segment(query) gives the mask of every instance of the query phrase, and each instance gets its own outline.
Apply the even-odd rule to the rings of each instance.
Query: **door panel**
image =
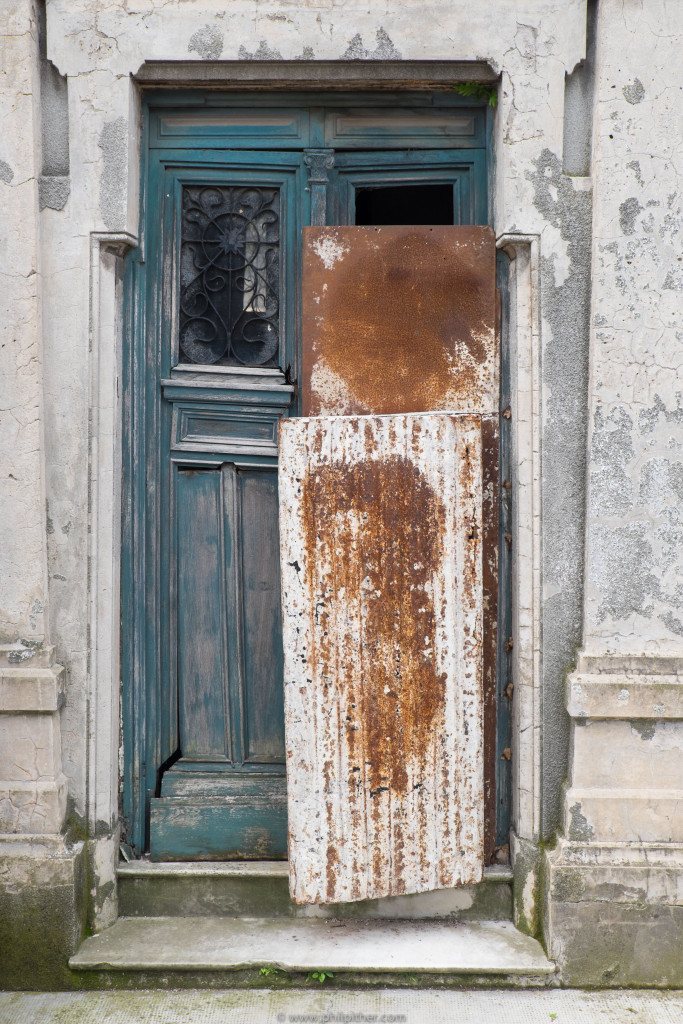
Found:
[[[249,763],[284,763],[283,665],[279,549],[277,477],[272,473],[245,473],[239,475],[241,500],[239,549],[242,563],[243,648],[244,654],[244,686],[243,690],[245,731],[244,758]]]
[[[177,611],[180,748],[186,759],[229,759],[231,754],[227,684],[227,667],[231,652],[227,650],[226,612],[224,590],[224,565],[230,561],[230,550],[225,551],[221,494],[221,472],[216,469],[204,470],[182,467],[176,473],[177,545]]]
[[[159,504],[162,595],[158,606],[160,647],[159,710],[168,723],[155,794],[150,796],[150,851],[153,859],[284,856],[286,849],[281,632],[277,510],[277,422],[291,407],[294,391],[287,370],[296,355],[296,330],[299,226],[307,208],[301,154],[223,154],[220,163],[204,160],[197,166],[186,151],[182,160],[170,160],[162,172],[162,236],[154,256],[160,277],[152,284],[159,301],[159,361],[153,382],[155,402],[159,402],[160,490],[169,497]],[[177,700],[177,733],[172,717]]]
[[[486,222],[485,109],[467,106],[453,94],[334,94],[326,104],[319,94],[272,94],[262,104],[252,95],[207,93],[200,102],[162,92],[146,103],[146,160],[142,192],[145,246],[128,260],[128,329],[125,380],[125,551],[123,577],[124,682],[125,806],[131,845],[159,860],[286,856],[286,832],[277,488],[277,430],[279,420],[300,413],[301,227],[311,222],[354,223],[356,190],[390,184],[436,183],[452,190],[455,221]]]

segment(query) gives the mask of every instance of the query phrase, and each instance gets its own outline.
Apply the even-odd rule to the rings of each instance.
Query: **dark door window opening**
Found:
[[[361,188],[356,191],[355,208],[355,225],[360,226],[419,225],[453,225],[454,219],[453,185],[449,184],[420,184]]]

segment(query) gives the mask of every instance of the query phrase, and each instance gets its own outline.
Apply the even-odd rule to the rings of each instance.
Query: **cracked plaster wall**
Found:
[[[683,647],[683,328],[681,317],[683,298],[683,150],[683,76],[679,46],[683,33],[683,7],[672,0],[629,1],[601,0],[595,146],[596,190],[593,247],[594,272],[591,345],[591,424],[585,617],[586,647],[593,652],[680,654]]]
[[[5,3],[2,13],[4,31],[0,36],[0,204],[2,227],[0,239],[0,489],[0,644],[23,639],[41,642],[45,637],[45,608],[47,599],[42,411],[41,276],[38,230],[37,169],[40,165],[40,151],[38,27],[32,3]]]
[[[543,268],[541,287],[544,416],[550,427],[544,442],[573,422],[574,438],[550,465],[542,483],[547,493],[562,476],[571,481],[569,502],[559,509],[548,503],[545,573],[554,584],[546,606],[550,625],[545,653],[547,795],[550,800],[565,769],[565,713],[558,710],[564,675],[578,638],[583,551],[582,486],[585,452],[582,448],[580,410],[586,352],[582,326],[587,298],[579,264],[587,264],[589,194],[583,182],[562,176],[564,78],[585,56],[585,0],[534,0],[473,7],[464,0],[387,0],[370,10],[358,0],[304,2],[237,0],[226,11],[205,0],[131,0],[124,6],[89,0],[50,0],[47,9],[47,57],[68,82],[71,197],[64,208],[42,211],[47,479],[46,528],[49,558],[52,632],[59,660],[68,666],[68,698],[63,717],[64,764],[76,813],[86,812],[87,708],[89,690],[113,685],[111,680],[89,678],[88,512],[89,350],[89,233],[104,230],[137,233],[139,98],[131,77],[145,60],[378,59],[485,60],[502,76],[495,126],[496,171],[493,203],[496,231],[540,235]]]

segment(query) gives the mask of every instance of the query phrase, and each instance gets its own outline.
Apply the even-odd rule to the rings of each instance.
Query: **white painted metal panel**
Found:
[[[285,701],[289,829],[290,892],[296,903],[333,903],[423,891],[480,881],[483,863],[483,809],[481,481],[481,424],[478,417],[443,413],[294,419],[281,422],[279,488],[285,667]]]

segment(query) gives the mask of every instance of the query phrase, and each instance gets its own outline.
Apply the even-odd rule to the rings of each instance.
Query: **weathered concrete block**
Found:
[[[62,770],[60,711],[64,701],[64,669],[59,665],[52,664],[53,649],[34,649],[19,645],[5,645],[0,651],[0,833],[56,834],[60,832],[66,816],[68,782]]]
[[[35,781],[49,777],[56,777],[61,770],[61,744],[59,722],[58,718],[51,714],[9,714],[0,716],[0,781]]]
[[[567,706],[572,719],[572,775],[565,797],[565,837],[546,859],[548,894],[546,929],[550,954],[559,963],[564,983],[587,985],[677,985],[683,983],[683,763],[683,679],[681,658],[587,657],[581,655],[576,672],[568,679]]]
[[[54,779],[8,783],[0,781],[0,833],[56,834],[60,831],[66,815],[68,784],[66,777],[61,773]]]
[[[631,843],[613,847],[562,842],[558,849],[548,856],[549,905],[548,914],[551,954],[560,966],[563,982],[570,985],[594,986],[680,986],[683,980],[683,846],[669,847],[643,844],[638,852]]]
[[[59,990],[73,987],[72,975],[68,968],[68,958],[78,947],[84,936],[84,858],[83,843],[69,849],[59,837],[42,837],[38,840],[28,836],[4,837],[0,847],[0,989],[46,989]]]
[[[39,712],[54,712],[60,709],[64,701],[64,670],[60,665],[51,668],[33,667],[8,667],[0,665],[0,713]]]

